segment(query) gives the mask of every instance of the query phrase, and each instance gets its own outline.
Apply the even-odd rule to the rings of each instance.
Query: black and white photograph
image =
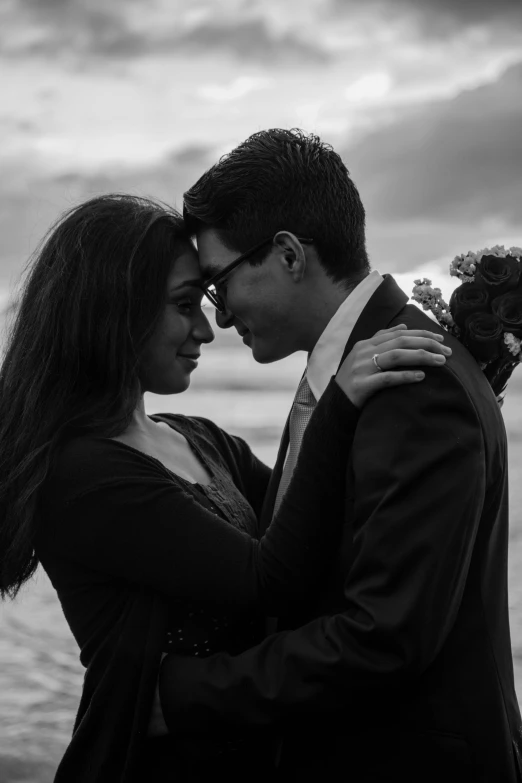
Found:
[[[338,783],[522,783],[522,255],[522,1],[512,0],[0,0],[0,783]]]

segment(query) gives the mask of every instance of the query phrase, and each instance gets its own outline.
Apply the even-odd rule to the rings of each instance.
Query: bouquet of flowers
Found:
[[[442,326],[464,344],[480,365],[498,399],[504,391],[508,380],[515,367],[522,362],[522,248],[512,247],[507,250],[501,245],[474,253],[470,252],[456,256],[450,265],[450,275],[460,278],[461,285],[455,289],[448,305],[442,298],[440,288],[433,288],[429,279],[415,280],[412,299],[421,304],[424,310],[430,310]]]

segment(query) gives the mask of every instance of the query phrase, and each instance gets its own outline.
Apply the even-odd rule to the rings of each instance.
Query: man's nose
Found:
[[[224,329],[229,328],[233,325],[234,316],[227,308],[223,313],[216,310],[216,322],[217,326]]]

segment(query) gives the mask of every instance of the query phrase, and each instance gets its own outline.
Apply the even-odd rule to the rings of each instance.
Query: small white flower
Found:
[[[504,245],[496,245],[491,248],[487,248],[482,251],[483,255],[504,256],[506,255],[506,251]]]
[[[455,326],[455,323],[453,317],[450,312],[446,312],[441,314],[440,319],[441,323],[446,326],[451,327]]]
[[[514,356],[519,358],[519,362],[522,358],[522,340],[516,337],[511,333],[506,332],[504,335],[504,341],[508,349]]]

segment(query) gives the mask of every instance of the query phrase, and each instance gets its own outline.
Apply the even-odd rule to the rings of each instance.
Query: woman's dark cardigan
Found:
[[[169,603],[174,599],[210,601],[243,612],[263,611],[275,616],[306,595],[322,577],[340,532],[345,467],[358,413],[332,380],[316,409],[305,434],[296,472],[278,514],[261,541],[217,515],[203,495],[151,457],[121,443],[100,436],[72,439],[61,451],[41,497],[42,524],[36,550],[57,591],[68,623],[81,649],[80,659],[87,669],[73,736],[58,770],[54,783],[132,783],[146,732],[167,628]],[[184,434],[212,474],[217,468],[227,473],[250,506],[243,502],[245,516],[259,514],[270,473],[240,438],[232,437],[208,420],[167,415],[159,417]],[[331,461],[332,450],[338,450],[339,460]]]

